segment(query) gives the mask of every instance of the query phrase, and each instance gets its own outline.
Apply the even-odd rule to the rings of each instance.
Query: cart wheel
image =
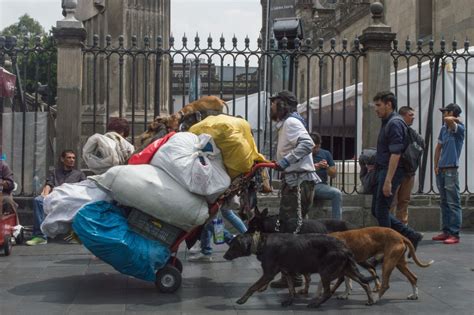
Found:
[[[168,260],[167,264],[171,265],[175,267],[181,274],[183,270],[183,266],[181,261],[177,258],[176,257],[175,264],[173,265],[172,260],[173,262],[173,257],[172,257]]]
[[[176,291],[181,285],[182,278],[180,273],[178,269],[171,265],[167,264],[161,269],[156,273],[156,277],[155,284],[159,291],[163,293],[172,293]]]
[[[24,242],[24,229],[22,228],[19,234],[15,239],[16,244],[19,245],[23,244]]]
[[[12,248],[12,243],[11,236],[9,235],[5,235],[4,238],[4,242],[3,247],[5,256],[9,256],[11,254]]]

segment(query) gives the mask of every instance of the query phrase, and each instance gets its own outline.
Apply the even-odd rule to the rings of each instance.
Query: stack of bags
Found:
[[[250,126],[245,120],[225,115],[208,117],[191,128],[190,132],[180,132],[155,141],[140,153],[132,156],[129,160],[129,165],[114,166],[102,174],[89,177],[86,181],[76,184],[66,184],[54,189],[53,193],[45,198],[45,212],[47,216],[42,226],[43,233],[51,237],[69,230],[71,226],[85,246],[98,257],[107,262],[121,272],[145,280],[154,281],[154,271],[167,263],[170,255],[168,245],[148,239],[132,231],[127,222],[127,211],[112,204],[113,200],[122,206],[132,207],[141,211],[152,217],[185,231],[189,231],[196,226],[204,224],[209,217],[208,204],[214,202],[230,186],[231,178],[250,171],[255,162],[266,160],[259,154],[252,136]]]

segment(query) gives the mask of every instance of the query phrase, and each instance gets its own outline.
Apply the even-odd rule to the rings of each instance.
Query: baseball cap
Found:
[[[273,96],[272,95],[269,99],[272,101],[276,99],[280,99],[284,101],[290,106],[295,106],[295,108],[298,104],[298,102],[295,95],[292,92],[284,90],[284,91],[279,92]]]
[[[452,113],[456,116],[459,116],[462,112],[462,110],[459,105],[458,105],[454,103],[451,103],[449,104],[443,108],[439,108],[440,111],[443,112],[447,111],[450,112],[454,112]]]

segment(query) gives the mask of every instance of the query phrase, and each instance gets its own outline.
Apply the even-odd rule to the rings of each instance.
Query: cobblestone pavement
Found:
[[[262,293],[255,293],[244,306],[234,303],[261,274],[260,265],[255,257],[241,258],[229,263],[222,258],[225,246],[216,247],[213,263],[191,263],[185,261],[186,252],[182,251],[179,255],[184,262],[183,281],[182,287],[174,294],[162,294],[156,291],[154,284],[135,279],[116,272],[112,267],[96,258],[80,245],[53,243],[37,247],[15,246],[10,257],[0,256],[0,314],[193,314],[296,314],[320,311],[331,314],[474,314],[474,233],[462,234],[462,242],[457,245],[443,245],[431,241],[432,233],[427,233],[417,252],[421,260],[435,259],[435,263],[430,268],[422,269],[410,262],[409,268],[418,276],[419,300],[411,301],[406,299],[412,288],[396,269],[392,274],[390,288],[382,299],[374,306],[365,306],[366,296],[358,285],[354,284],[354,291],[349,300],[330,299],[317,310],[306,309],[307,298],[298,298],[293,306],[285,308],[280,306],[280,301],[285,297],[286,291],[270,289]],[[310,292],[315,293],[315,285],[311,285]],[[317,282],[318,278],[315,274],[312,279]]]

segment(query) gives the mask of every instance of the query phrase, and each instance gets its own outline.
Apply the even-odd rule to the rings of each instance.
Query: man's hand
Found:
[[[385,197],[390,197],[392,194],[391,189],[392,191],[392,184],[393,183],[385,181],[387,182],[384,182],[383,189],[383,193]]]
[[[319,162],[314,164],[314,165],[317,170],[322,169],[327,169],[329,167],[327,161],[323,159]]]
[[[278,161],[274,162],[276,167],[275,169],[278,171],[284,171],[289,165],[288,159],[284,158]]]
[[[434,169],[435,175],[438,175],[439,171],[439,167],[437,166],[435,166]]]

